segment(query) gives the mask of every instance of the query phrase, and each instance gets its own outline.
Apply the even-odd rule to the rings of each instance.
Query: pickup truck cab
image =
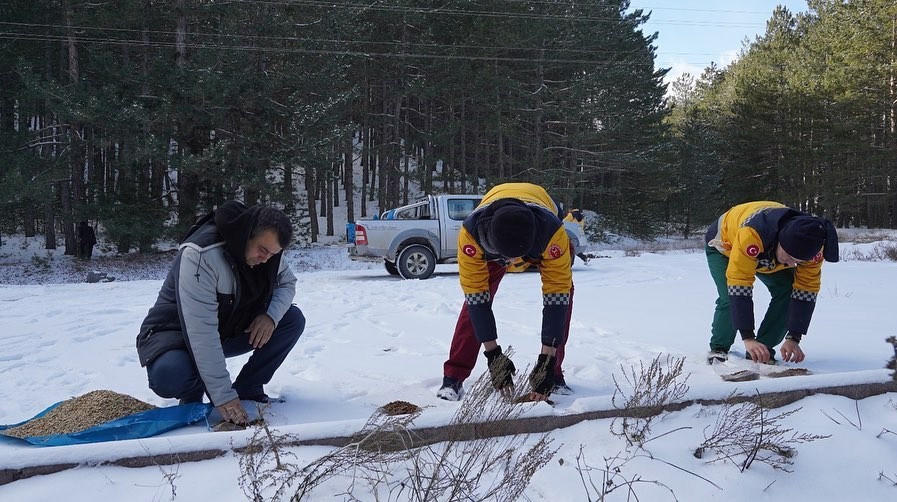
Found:
[[[407,279],[427,279],[434,273],[436,264],[457,263],[457,239],[464,220],[480,203],[482,195],[430,195],[411,204],[387,211],[389,219],[361,220],[349,226],[349,258],[355,261],[367,261],[382,262],[389,273]],[[577,253],[581,252],[587,241],[581,226],[577,223],[565,222],[565,228]]]

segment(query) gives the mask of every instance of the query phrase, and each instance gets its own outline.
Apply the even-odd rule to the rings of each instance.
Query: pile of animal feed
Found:
[[[149,410],[156,407],[130,396],[106,390],[96,390],[62,402],[42,417],[36,418],[16,427],[5,429],[4,434],[18,438],[76,433],[97,425],[115,420],[128,415]]]

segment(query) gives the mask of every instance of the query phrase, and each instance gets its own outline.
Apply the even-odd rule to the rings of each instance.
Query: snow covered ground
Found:
[[[845,261],[824,265],[822,289],[810,333],[802,343],[812,375],[727,384],[704,361],[715,292],[701,250],[670,244],[647,247],[676,249],[651,253],[628,242],[594,247],[602,257],[574,267],[574,310],[565,371],[574,395],[553,397],[557,406],[527,405],[526,416],[559,416],[613,408],[614,379],[661,354],[684,359],[689,389],[684,399],[719,399],[736,390],[745,393],[890,381],[884,364],[893,352],[884,339],[897,333],[894,306],[895,262],[860,260],[895,244],[893,233],[867,233],[841,248]],[[388,275],[382,267],[351,263],[339,245],[287,252],[287,257],[300,279],[295,301],[308,318],[306,332],[266,390],[288,400],[269,411],[268,422],[277,430],[308,438],[348,435],[360,429],[378,407],[397,399],[425,407],[416,426],[447,424],[460,404],[435,398],[461,299],[456,266],[440,264],[433,279],[407,282]],[[897,493],[897,392],[858,400],[818,394],[770,412],[774,415],[794,411],[781,422],[798,433],[831,436],[797,445],[790,474],[758,462],[742,473],[729,461],[709,463],[692,455],[718,420],[722,407],[694,405],[655,419],[646,451],[630,449],[622,438],[610,433],[611,420],[590,420],[551,433],[558,454],[535,474],[524,495],[531,500],[595,500],[597,491],[582,480],[602,485],[601,472],[577,469],[577,457],[600,469],[613,457],[623,478],[643,480],[631,486],[640,500],[727,500],[733,502],[767,500],[893,500]],[[32,243],[6,239],[0,251],[0,425],[23,421],[53,403],[97,389],[115,390],[163,407],[177,403],[156,397],[147,387],[145,373],[137,361],[134,340],[140,322],[156,296],[171,254],[135,267],[109,255],[84,265],[58,253],[27,256]],[[231,454],[211,460],[133,469],[109,466],[83,467],[0,485],[0,501],[45,500],[246,500],[239,486],[240,456]],[[112,458],[242,445],[252,432],[211,432],[202,424],[145,440],[40,449],[12,439],[0,438],[0,470],[43,463],[94,462]],[[538,273],[507,275],[494,303],[501,345],[513,348],[518,369],[533,364],[539,343],[541,304]],[[323,485],[310,500],[345,500],[350,480],[341,477]],[[328,447],[293,448],[299,465],[331,451]],[[83,283],[83,276],[94,268],[117,278],[114,282]],[[758,317],[768,297],[760,283],[754,293]],[[629,500],[621,486],[607,500]],[[230,359],[231,372],[237,371],[245,359]],[[375,500],[367,491],[355,491],[360,500]],[[478,362],[473,378],[485,371],[484,361]]]

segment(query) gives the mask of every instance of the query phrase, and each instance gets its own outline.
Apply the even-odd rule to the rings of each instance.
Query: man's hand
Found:
[[[770,353],[766,346],[754,339],[744,340],[744,343],[746,352],[754,362],[763,363],[767,363],[770,359]]]
[[[270,339],[273,333],[275,325],[273,320],[266,314],[259,314],[250,324],[246,331],[249,335],[249,343],[253,348],[257,349],[265,345]]]
[[[529,377],[529,381],[532,388],[530,395],[530,399],[534,401],[542,401],[547,399],[554,387],[554,374],[557,357],[541,353],[538,357],[537,362]]]
[[[803,361],[805,357],[804,353],[797,342],[793,340],[785,340],[780,349],[780,351],[783,361],[799,363]]]
[[[494,349],[484,352],[487,360],[493,387],[498,390],[503,391],[503,395],[507,396],[509,392],[513,391],[513,375],[517,372],[513,363],[507,356],[503,354],[500,346],[496,346]]]
[[[217,408],[222,417],[225,421],[240,425],[245,425],[248,423],[249,419],[248,415],[241,402],[239,399],[235,399],[217,407]]]

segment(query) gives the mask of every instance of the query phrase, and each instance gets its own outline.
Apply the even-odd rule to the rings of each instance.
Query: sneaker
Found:
[[[204,395],[203,392],[195,395],[187,395],[179,399],[179,405],[191,404],[196,403],[202,403]]]
[[[444,377],[441,388],[437,391],[436,396],[441,399],[449,401],[460,401],[463,390],[463,386],[461,381],[450,377]]]
[[[773,357],[772,357],[764,364],[771,365],[777,365],[778,361]],[[753,362],[753,361],[749,354],[746,354],[745,357],[746,360]]]
[[[282,398],[269,396],[264,393],[246,396],[239,396],[240,400],[252,401],[265,404],[279,403],[283,403],[286,401]]]
[[[728,351],[721,349],[714,349],[708,354],[707,359],[707,364],[710,365],[726,362],[728,359]]]
[[[554,379],[555,380],[555,384],[552,390],[552,394],[563,395],[569,395],[574,392],[572,388],[567,385],[563,376],[558,376],[556,375]]]

